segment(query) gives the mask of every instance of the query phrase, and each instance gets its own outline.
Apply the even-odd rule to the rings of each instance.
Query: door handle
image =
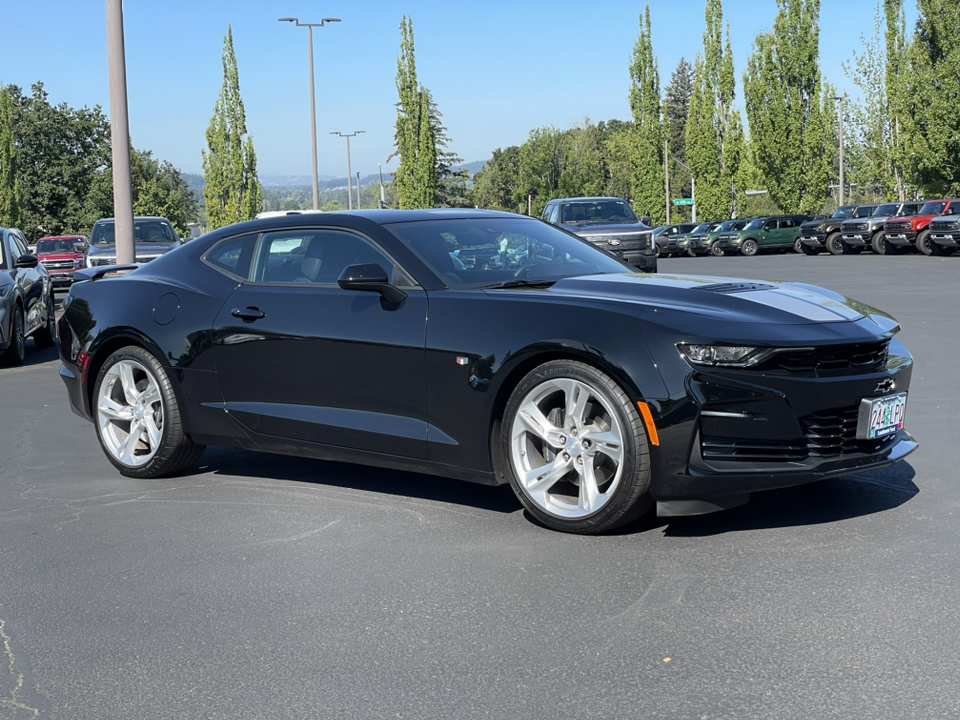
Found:
[[[244,322],[251,323],[266,316],[267,315],[256,307],[249,307],[244,309],[234,308],[231,312],[232,316],[242,319]]]

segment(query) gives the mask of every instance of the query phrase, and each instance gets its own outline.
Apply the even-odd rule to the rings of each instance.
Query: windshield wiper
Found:
[[[560,278],[547,280],[535,280],[517,279],[486,285],[480,286],[480,289],[499,289],[523,287],[533,287],[538,288],[549,287],[555,284]]]

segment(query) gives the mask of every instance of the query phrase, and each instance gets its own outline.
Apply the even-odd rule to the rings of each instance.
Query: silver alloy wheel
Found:
[[[624,443],[622,430],[614,412],[602,395],[587,383],[570,378],[550,379],[530,390],[520,403],[510,425],[510,455],[514,471],[525,494],[544,511],[559,518],[578,519],[594,514],[612,498],[622,480]]]
[[[139,467],[150,461],[160,447],[163,431],[164,410],[162,396],[155,377],[147,368],[135,360],[123,359],[108,369],[100,385],[96,406],[97,419],[103,444],[114,459],[120,463],[132,467]]]

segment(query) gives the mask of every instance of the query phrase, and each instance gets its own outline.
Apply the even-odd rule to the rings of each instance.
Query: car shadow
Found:
[[[724,533],[830,523],[883,512],[902,505],[920,492],[914,483],[915,471],[909,463],[902,462],[886,468],[794,487],[755,493],[746,505],[708,515],[672,518],[655,518],[656,522],[644,527],[642,519],[633,532],[663,527],[665,536],[680,537],[710,536]]]
[[[490,486],[424,474],[359,465],[225,448],[208,447],[198,464],[184,475],[212,472],[217,475],[288,480],[328,487],[344,488],[454,504],[507,514],[519,511],[523,508],[508,486]]]

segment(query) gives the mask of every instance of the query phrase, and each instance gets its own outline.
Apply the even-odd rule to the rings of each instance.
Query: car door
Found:
[[[778,219],[775,244],[784,246],[788,244],[792,246],[799,232],[799,225],[795,219],[787,217]]]
[[[771,218],[765,221],[759,234],[758,245],[763,248],[771,247],[776,244],[778,222],[778,218]]]
[[[19,289],[20,296],[23,300],[25,311],[24,333],[28,335],[40,327],[46,323],[47,299],[44,293],[43,273],[38,266],[32,268],[26,267],[14,268],[12,274]],[[21,256],[28,254],[26,239],[15,230],[10,230],[8,234],[8,246],[14,265]]]
[[[427,458],[427,424],[425,390],[425,344],[427,296],[391,258],[370,239],[347,229],[300,229],[261,233],[256,239],[249,279],[239,284],[220,311],[214,323],[214,358],[227,411],[254,433],[390,455]],[[386,303],[377,292],[343,290],[336,283],[344,267],[363,263],[379,263],[394,284],[403,288],[408,298],[399,304]]]

